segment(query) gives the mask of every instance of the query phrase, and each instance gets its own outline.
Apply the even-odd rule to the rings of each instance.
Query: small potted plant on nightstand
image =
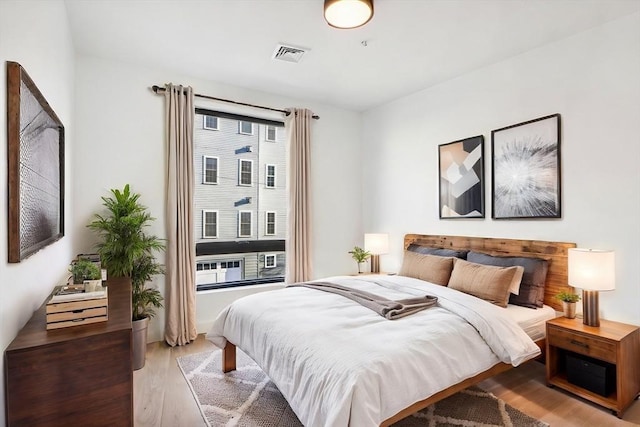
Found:
[[[556,298],[563,302],[563,308],[564,316],[568,318],[572,319],[576,317],[576,303],[580,300],[580,296],[571,292],[567,292],[563,291],[556,295]]]
[[[358,264],[358,272],[363,273],[367,272],[368,268],[367,261],[371,255],[369,252],[357,246],[355,246],[352,251],[347,252],[352,255],[352,257]]]

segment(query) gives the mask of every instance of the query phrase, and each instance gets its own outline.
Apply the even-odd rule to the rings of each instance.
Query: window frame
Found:
[[[277,128],[279,127],[272,125],[265,125],[265,141],[268,142],[277,142]],[[273,139],[270,139],[269,136],[269,130],[272,129],[273,129],[273,133],[274,135]]]
[[[220,124],[219,117],[212,115],[205,115],[207,114],[203,115],[203,129],[208,130],[220,130]],[[208,117],[215,118],[216,122],[216,127],[211,127],[207,125],[207,119]]]
[[[254,123],[250,121],[244,120],[239,120],[238,123],[238,133],[242,135],[254,135]],[[249,132],[245,132],[243,129],[243,123],[249,123],[251,127],[251,131]]]
[[[285,123],[280,121],[196,107],[194,112],[207,116],[216,116],[219,134],[196,132],[195,138],[201,149],[194,158],[194,167],[199,168],[200,157],[207,154],[218,155],[218,187],[214,187],[201,185],[200,180],[196,181],[198,188],[204,189],[203,194],[209,194],[222,188],[229,191],[234,187],[233,193],[239,196],[232,200],[234,208],[230,211],[223,209],[221,204],[207,205],[202,201],[193,204],[197,211],[208,210],[219,210],[217,216],[219,237],[215,239],[202,239],[198,236],[196,240],[196,257],[214,257],[220,262],[231,253],[235,254],[241,262],[242,278],[222,282],[197,284],[197,293],[210,290],[229,289],[266,284],[280,283],[284,281],[284,273],[280,274],[280,268],[264,270],[264,274],[277,273],[277,276],[263,276],[259,273],[247,279],[244,275],[246,269],[245,260],[254,270],[256,261],[260,264],[264,261],[258,259],[259,254],[285,253],[285,240],[276,236],[266,237],[259,233],[263,230],[261,215],[265,208],[260,209],[256,199],[252,204],[235,203],[255,194],[261,194],[263,187],[264,172],[259,168],[266,163],[259,155],[242,149],[252,146],[258,150],[265,146],[271,152],[277,144],[264,142],[264,125],[276,126],[276,137],[282,140]],[[240,173],[235,184],[232,176],[225,178],[226,168],[239,157],[251,161],[251,185],[237,186],[240,181]],[[236,238],[233,232],[233,211],[251,210],[250,225],[251,237]],[[234,135],[239,145],[232,156],[227,159],[227,154],[216,151],[206,150],[207,144],[220,142],[227,143]],[[241,135],[232,128],[239,121],[251,122],[251,135]],[[286,153],[284,164],[271,160],[278,165],[276,169],[276,186],[279,180],[278,173],[282,172],[282,167],[287,168]],[[270,207],[278,212],[277,222],[286,218],[276,206]],[[249,165],[244,165],[247,170],[245,174],[245,182],[249,183]],[[249,130],[249,124],[244,124],[245,130]],[[227,224],[229,213],[232,222]],[[205,123],[198,120],[198,126]],[[276,230],[282,225],[276,224]],[[245,230],[250,231],[245,223]],[[276,263],[281,262],[276,256]],[[250,217],[244,217],[248,222]],[[211,122],[216,119],[207,119]]]
[[[253,211],[249,210],[238,210],[238,225],[237,234],[239,238],[241,238],[252,237],[253,235],[252,230],[253,232]],[[249,216],[249,234],[242,234],[242,226],[243,224],[242,219],[242,215],[244,214],[248,214]]]
[[[265,254],[264,257],[264,267],[265,269],[269,269],[277,267],[277,254]],[[269,259],[273,259],[273,263],[274,264],[270,265],[267,260]]]
[[[202,239],[215,239],[219,238],[219,210],[207,209],[202,209]],[[215,213],[215,236],[211,236],[206,234],[207,226],[207,213]]]
[[[217,185],[219,182],[219,166],[220,164],[219,157],[215,156],[211,156],[203,155],[202,180],[202,184],[213,185]],[[215,159],[216,161],[215,178],[215,182],[211,182],[207,181],[207,159]]]
[[[274,164],[265,164],[265,188],[273,189],[277,188],[276,187],[277,166]],[[272,176],[273,178],[273,185],[269,185],[269,177]],[[269,173],[269,167],[273,167],[273,173],[271,176]]]
[[[253,186],[253,160],[251,159],[238,159],[238,185],[240,186],[244,186],[249,187]],[[246,162],[250,165],[250,169],[249,174],[250,182],[248,183],[243,183],[242,180],[243,173],[242,168],[242,164]]]
[[[267,236],[275,236],[277,233],[277,212],[275,211],[265,211],[265,224],[264,235]],[[269,233],[269,214],[273,214],[273,233]]]

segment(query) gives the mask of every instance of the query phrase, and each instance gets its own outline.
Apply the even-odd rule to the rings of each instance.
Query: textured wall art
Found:
[[[484,145],[484,136],[477,136],[439,146],[439,200],[440,219],[471,218],[484,218],[484,159],[483,155]]]
[[[64,234],[64,128],[61,122],[34,83],[19,63],[7,62],[7,121],[8,143],[8,199],[9,204],[8,233],[8,262],[19,262],[44,247],[60,239]]]
[[[496,219],[537,218],[561,218],[560,151],[560,114],[554,114],[492,131],[492,194],[493,198],[492,217]]]

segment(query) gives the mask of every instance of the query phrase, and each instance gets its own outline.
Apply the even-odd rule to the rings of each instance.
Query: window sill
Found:
[[[214,294],[221,293],[238,292],[242,292],[250,290],[256,290],[270,288],[276,289],[285,287],[285,282],[272,282],[274,283],[257,284],[219,288],[214,289],[202,290],[198,290],[197,293],[199,295]]]

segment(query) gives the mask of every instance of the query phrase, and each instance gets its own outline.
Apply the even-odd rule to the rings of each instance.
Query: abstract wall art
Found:
[[[7,124],[8,148],[8,261],[12,263],[19,262],[64,236],[64,126],[27,73],[17,62],[7,62]]]
[[[484,158],[483,154],[484,148],[484,137],[480,135],[455,142],[439,145],[439,214],[441,219],[476,218],[484,218]]]
[[[560,145],[560,114],[554,114],[492,131],[492,217],[496,219],[541,218],[561,218]]]

